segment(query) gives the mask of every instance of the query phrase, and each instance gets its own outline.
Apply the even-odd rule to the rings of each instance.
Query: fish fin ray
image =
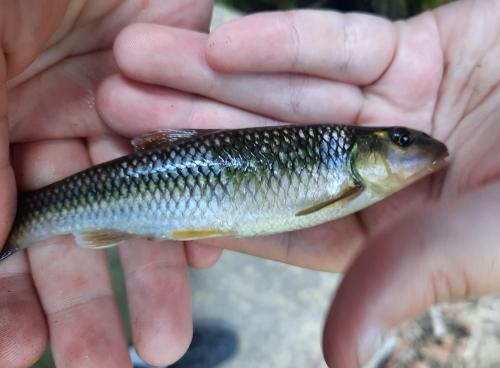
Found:
[[[229,230],[209,229],[186,229],[184,230],[177,230],[170,233],[169,238],[173,240],[183,241],[190,240],[195,240],[208,238],[213,237],[231,236],[235,236],[237,234]]]
[[[217,129],[171,129],[165,128],[149,132],[132,139],[131,143],[135,151],[139,152],[165,145],[169,145],[175,143],[179,143],[196,137],[206,135],[218,131]]]
[[[307,208],[303,209],[296,213],[296,216],[302,216],[309,215],[316,212],[326,208],[330,208],[341,204],[345,200],[354,198],[360,194],[364,189],[364,187],[360,185],[353,185],[345,188],[341,191],[338,196],[326,200],[315,204]]]
[[[74,233],[75,240],[78,245],[85,248],[101,249],[113,246],[118,244],[124,241],[135,237],[133,234],[111,230],[98,230],[94,231],[86,231],[82,232]]]
[[[18,251],[23,249],[23,248],[9,244],[10,243],[8,243],[4,245],[0,252],[0,261],[2,261],[7,258],[9,257]]]

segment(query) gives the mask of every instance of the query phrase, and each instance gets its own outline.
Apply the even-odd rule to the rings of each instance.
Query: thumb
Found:
[[[324,353],[329,366],[347,368],[358,367],[367,362],[380,345],[391,328],[422,313],[432,304],[477,296],[500,290],[500,192],[500,183],[496,183],[456,199],[436,205],[405,219],[373,239],[348,271],[337,293],[326,322],[324,336]]]

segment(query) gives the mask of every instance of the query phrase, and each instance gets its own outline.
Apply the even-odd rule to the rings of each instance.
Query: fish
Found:
[[[16,217],[5,247],[0,253],[0,260],[39,241],[63,234],[73,234],[77,244],[83,247],[97,249],[113,246],[134,238],[186,241],[217,237],[247,237],[285,232],[314,226],[349,215],[376,203],[442,167],[448,154],[446,145],[423,132],[399,126],[365,127],[336,124],[286,125],[227,130],[161,129],[133,139],[134,153],[89,168],[42,188],[19,194]]]

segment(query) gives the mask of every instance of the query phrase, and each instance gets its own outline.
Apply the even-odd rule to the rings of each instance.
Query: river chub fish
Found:
[[[162,130],[148,134],[133,141],[137,149],[135,153],[95,166],[40,189],[19,194],[17,215],[5,248],[0,255],[1,259],[40,240],[63,234],[74,234],[79,245],[96,248],[114,245],[131,238],[188,240],[224,236],[242,237],[276,233],[308,227],[351,214],[377,202],[439,168],[448,153],[445,145],[422,132],[399,127],[371,128],[336,125],[279,126],[230,130]]]

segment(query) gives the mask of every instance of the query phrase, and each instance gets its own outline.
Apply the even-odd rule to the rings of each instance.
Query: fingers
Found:
[[[27,1],[16,7],[8,6],[4,13],[9,15],[4,23],[6,30],[4,40],[9,69],[9,84],[17,85],[36,76],[65,59],[73,58],[80,59],[83,55],[87,56],[110,48],[118,33],[128,24],[140,22],[163,24],[181,28],[194,29],[205,32],[209,29],[213,0],[182,0],[137,2],[131,1],[96,1],[84,2],[61,0],[58,5],[42,6],[41,10],[49,10],[50,16],[39,10],[36,2]],[[12,77],[22,71],[17,77]]]
[[[114,49],[115,57],[120,68],[128,77],[138,81],[164,86],[190,93],[195,93],[253,112],[265,115],[275,119],[302,122],[333,121],[353,121],[361,108],[362,94],[358,88],[347,84],[334,82],[319,78],[301,75],[275,74],[230,75],[215,72],[207,65],[205,57],[205,46],[208,38],[204,34],[155,25],[140,24],[127,27],[117,38]]]
[[[297,231],[273,235],[250,238],[233,238],[229,239],[219,238],[209,239],[192,243],[194,245],[201,244],[214,246],[237,251],[298,266],[330,272],[342,272],[358,253],[366,236],[362,225],[355,215],[342,219],[311,228]]]
[[[498,240],[500,236],[498,221],[500,215],[497,204],[500,199],[500,185],[496,183],[447,204],[440,204],[405,219],[385,231],[375,238],[356,261],[348,272],[338,291],[326,323],[324,339],[324,351],[328,363],[335,367],[358,367],[369,359],[391,328],[406,320],[417,316],[432,304],[477,296],[500,290],[499,284],[500,276]]]
[[[0,263],[0,366],[7,367],[31,366],[41,355],[47,343],[47,329],[43,313],[33,285],[25,252],[14,255]],[[7,99],[4,87],[6,72],[5,60],[0,57],[0,195],[0,208],[2,209],[0,219],[0,241],[3,246],[13,220],[15,211],[16,186],[9,156],[8,129],[6,106]]]
[[[77,247],[71,237],[60,237],[45,241],[43,245],[33,247],[29,249],[29,258],[35,284],[47,318],[54,358],[58,366],[85,367],[125,367],[131,365],[118,308],[115,302],[105,253],[101,251],[88,251]],[[50,141],[21,145],[14,148],[13,155],[16,160],[16,168],[25,173],[45,172],[45,175],[19,176],[20,185],[26,189],[33,189],[84,168],[90,164],[86,147],[81,141]]]
[[[164,127],[185,129],[192,128],[232,128],[271,125],[277,125],[277,121],[254,114],[214,101],[209,100],[202,97],[156,86],[141,84],[116,75],[107,79],[100,87],[97,98],[97,102],[101,116],[113,130],[124,136],[133,137]]]
[[[208,63],[217,70],[228,72],[285,72],[302,73],[344,82],[360,85],[370,84],[379,78],[389,65],[395,53],[397,37],[395,29],[392,23],[382,18],[363,14],[343,14],[334,12],[301,10],[285,12],[255,14],[223,24],[214,31],[208,39],[207,56]]]
[[[363,106],[356,119],[364,124],[402,124],[430,131],[430,124],[443,74],[443,54],[434,17],[427,13],[403,23],[391,23],[381,18],[360,14],[342,14],[320,11],[294,11],[282,13],[256,14],[224,24],[209,36],[206,52],[207,61],[215,70],[234,73],[269,73],[273,72],[290,73],[300,73],[363,86]]]
[[[185,246],[185,253],[188,264],[192,267],[202,269],[210,267],[217,262],[222,254],[222,249],[207,245],[194,243]]]
[[[29,250],[30,261],[34,279],[46,314],[50,332],[53,355],[57,366],[86,367],[126,367],[131,365],[120,314],[115,301],[105,252],[84,250],[77,246],[71,237],[58,237]]]
[[[190,302],[189,276],[187,270],[187,263],[182,244],[174,242],[162,242],[158,244],[143,240],[138,240],[120,247],[120,257],[123,268],[132,327],[132,333],[134,345],[141,358],[150,364],[156,366],[163,366],[171,364],[180,358],[187,349],[192,337],[192,324]]]
[[[164,366],[172,363],[182,356],[190,343],[192,332],[189,280],[186,257],[182,243],[176,242],[162,242],[157,244],[144,240],[135,240],[120,246],[119,251],[124,274],[126,288],[132,327],[132,333],[134,345],[139,355],[150,364],[157,366]],[[94,138],[89,142],[90,152],[95,163],[108,160],[117,156],[123,155],[129,147],[107,137]]]
[[[361,121],[371,121],[383,117],[387,121],[397,122],[402,121],[406,125],[431,132],[433,120],[443,75],[443,52],[434,18],[431,13],[427,12],[403,22],[396,23],[394,27],[397,31],[398,43],[391,64],[380,78],[373,85],[367,86],[364,90],[366,98],[362,113],[359,117]],[[449,119],[443,125],[449,125]]]
[[[141,12],[134,22],[142,22],[162,24],[168,25],[174,27],[196,30],[202,32],[207,32],[210,24],[213,7],[213,0],[177,0],[165,2],[160,0],[151,2],[149,6]]]
[[[0,367],[31,367],[42,354],[46,346],[48,338],[46,322],[32,280],[25,252],[14,255],[0,263],[0,314],[1,318],[0,329]]]

